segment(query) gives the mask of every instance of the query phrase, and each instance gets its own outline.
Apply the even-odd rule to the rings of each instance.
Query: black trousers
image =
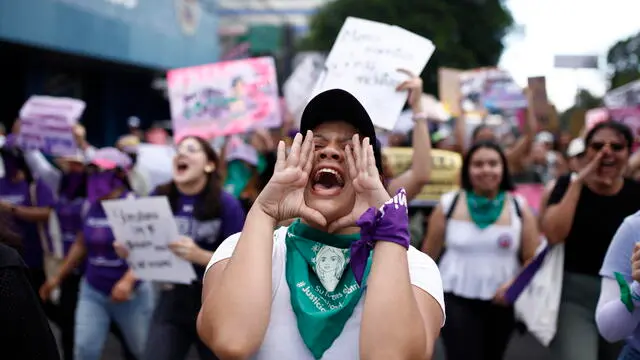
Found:
[[[218,360],[214,354],[199,338],[196,327],[197,317],[201,304],[202,285],[195,283],[190,285],[173,285],[169,288],[160,291],[157,305],[152,318],[144,360],[184,360],[193,344],[201,360]]]
[[[447,360],[502,360],[515,326],[513,308],[497,305],[487,301],[463,298],[449,293],[445,293],[445,302],[447,309],[447,316],[445,325],[441,332],[445,348]]]

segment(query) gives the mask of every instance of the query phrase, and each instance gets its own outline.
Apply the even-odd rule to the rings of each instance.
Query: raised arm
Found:
[[[405,82],[398,87],[399,90],[410,90],[409,101],[412,109],[414,120],[414,125],[412,139],[413,152],[412,157],[411,167],[401,175],[391,180],[388,186],[389,193],[394,194],[401,188],[405,189],[409,201],[415,198],[430,179],[432,166],[431,149],[431,143],[427,120],[428,114],[422,112],[424,111],[421,98],[422,94],[422,81],[420,77],[414,75],[409,72],[403,71],[412,78]]]
[[[45,183],[52,191],[57,192],[62,176],[62,172],[52,165],[39,150],[29,150],[24,152],[25,161],[36,179],[39,179]]]

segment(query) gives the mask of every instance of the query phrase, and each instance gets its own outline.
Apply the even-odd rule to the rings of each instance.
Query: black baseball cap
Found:
[[[382,176],[383,172],[381,149],[381,144],[377,139],[375,129],[372,120],[363,105],[350,93],[341,89],[332,89],[323,92],[314,97],[306,106],[301,117],[300,132],[305,135],[308,130],[313,130],[318,126],[326,122],[339,121],[345,122],[351,124],[358,132],[361,138],[369,137],[373,148],[377,170]]]

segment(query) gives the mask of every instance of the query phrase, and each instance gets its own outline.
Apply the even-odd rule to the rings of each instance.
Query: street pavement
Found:
[[[516,333],[513,337],[508,348],[506,356],[504,360],[549,360],[550,356],[546,348],[541,345],[531,336],[527,334],[523,335]],[[120,343],[111,335],[105,347],[103,360],[122,360]],[[446,360],[442,351],[441,343],[433,360]],[[199,360],[199,359],[193,347],[186,360]],[[51,329],[54,329],[54,333],[58,336],[57,330],[53,324]]]

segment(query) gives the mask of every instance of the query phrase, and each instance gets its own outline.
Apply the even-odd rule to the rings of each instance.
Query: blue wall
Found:
[[[179,4],[193,2],[193,0],[0,0],[0,39],[67,52],[146,67],[164,69],[214,62],[219,54],[217,35],[217,19],[211,14],[200,9],[195,33],[184,32],[178,14]],[[136,5],[128,8],[127,3]]]

